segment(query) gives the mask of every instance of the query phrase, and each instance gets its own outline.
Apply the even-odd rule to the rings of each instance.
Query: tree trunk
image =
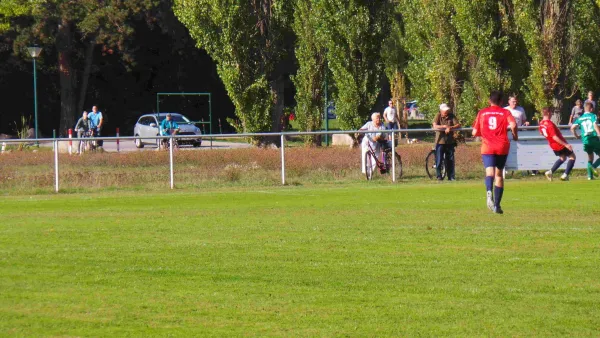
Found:
[[[560,125],[562,121],[562,114],[563,104],[563,99],[564,98],[555,96],[552,100],[554,110],[551,119],[552,123],[553,121],[556,125]]]
[[[271,109],[271,132],[281,132],[282,130],[283,123],[282,119],[284,116],[283,112],[284,108],[284,80],[282,76],[278,76],[277,78],[269,83],[271,89],[271,93],[273,101],[273,105]],[[275,137],[271,142],[279,147],[281,142],[279,137]]]
[[[79,98],[77,106],[77,113],[80,114],[82,113],[85,102],[90,73],[91,73],[91,68],[93,61],[93,53],[96,45],[94,40],[90,40],[86,47],[84,71],[82,75],[80,91]]]
[[[71,24],[67,19],[63,18],[60,23],[56,40],[56,45],[58,53],[59,72],[60,82],[61,108],[59,134],[63,136],[67,134],[67,130],[73,127],[76,107],[76,99],[75,95],[76,85],[76,80],[77,76],[73,67],[71,56],[72,46],[72,37]]]

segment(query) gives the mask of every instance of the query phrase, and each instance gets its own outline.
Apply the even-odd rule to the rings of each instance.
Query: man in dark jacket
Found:
[[[442,181],[443,179],[441,171],[443,163],[445,163],[446,169],[446,173],[448,180],[453,181],[455,180],[455,161],[454,154],[456,143],[454,136],[454,130],[460,128],[460,124],[454,114],[450,113],[450,107],[444,103],[440,105],[440,111],[433,120],[433,127],[436,131],[435,143],[436,145],[436,171],[438,180]]]

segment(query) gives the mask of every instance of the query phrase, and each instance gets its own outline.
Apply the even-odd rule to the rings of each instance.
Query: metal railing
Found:
[[[376,131],[358,130],[332,131],[296,132],[262,133],[220,134],[215,134],[201,135],[202,139],[210,138],[212,144],[212,139],[233,138],[273,137],[279,137],[281,143],[280,147],[281,153],[281,184],[286,185],[285,164],[285,142],[287,136],[333,135],[336,134],[361,134],[384,133],[391,134],[391,141],[392,153],[396,152],[396,133],[429,133],[436,132],[436,130],[429,128],[427,129],[401,129]],[[119,142],[125,140],[143,140],[184,139],[199,139],[198,135],[177,135],[175,136],[129,137],[115,136],[117,137],[108,137],[64,138],[17,139],[5,139],[1,141],[2,145],[1,152],[4,152],[7,144],[14,144],[31,143],[31,144],[52,142],[54,155],[54,179],[55,192],[59,192],[59,142],[69,142],[70,154],[72,154],[72,142],[87,141],[96,141],[98,140]],[[170,188],[174,189],[175,185],[174,174],[174,165],[173,142],[168,142],[169,146]],[[520,138],[524,140],[543,139],[545,138],[541,136],[531,136]],[[396,183],[395,170],[395,161],[392,161],[392,181]],[[520,127],[519,130],[537,130],[538,126],[531,126],[529,127]],[[471,132],[473,128],[461,128],[455,131]],[[570,128],[568,126],[560,125],[560,129]],[[570,134],[567,138],[573,138]]]

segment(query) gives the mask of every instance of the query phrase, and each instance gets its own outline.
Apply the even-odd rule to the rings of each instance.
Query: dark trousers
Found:
[[[455,144],[436,144],[436,168],[437,178],[442,178],[441,171],[442,161],[445,161],[446,177],[449,179],[455,179],[455,159],[454,155],[455,149]]]
[[[94,133],[94,137],[97,137],[101,136],[101,129],[96,127]],[[98,147],[103,147],[103,140],[97,140],[97,143]]]

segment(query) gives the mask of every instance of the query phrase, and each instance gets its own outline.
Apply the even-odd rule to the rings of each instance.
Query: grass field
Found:
[[[600,336],[600,229],[597,199],[600,183],[575,179],[570,182],[508,180],[504,203],[505,215],[492,215],[485,207],[483,182],[397,184],[382,182],[304,187],[278,187],[175,191],[163,193],[119,192],[0,197],[0,336],[163,336],[558,336]]]

